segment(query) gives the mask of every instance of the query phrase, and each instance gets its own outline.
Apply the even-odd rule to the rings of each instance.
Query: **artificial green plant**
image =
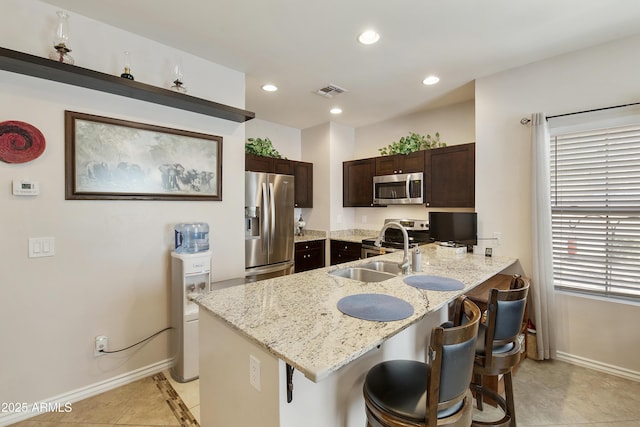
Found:
[[[424,136],[414,132],[410,132],[409,136],[400,138],[397,142],[395,141],[386,147],[380,148],[379,151],[381,155],[408,154],[416,151],[435,148],[445,147],[446,143],[440,141],[440,136],[437,131],[433,137],[428,134]]]
[[[281,154],[274,148],[272,141],[268,138],[248,138],[245,144],[245,153],[266,157],[282,158]]]

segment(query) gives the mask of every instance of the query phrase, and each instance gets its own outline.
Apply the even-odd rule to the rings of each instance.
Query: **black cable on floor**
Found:
[[[173,327],[167,327],[163,329],[144,339],[136,343],[124,348],[110,351],[100,350],[100,353],[110,354],[115,353],[121,352],[143,343],[153,338],[161,333],[171,329],[173,329]]]

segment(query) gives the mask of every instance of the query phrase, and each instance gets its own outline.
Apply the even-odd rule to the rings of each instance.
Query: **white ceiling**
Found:
[[[640,33],[640,0],[320,0],[44,0],[69,12],[81,14],[246,73],[246,109],[255,112],[257,118],[301,129],[333,120],[355,128],[404,114],[474,98],[474,79],[504,70],[586,47]],[[356,41],[358,33],[369,28],[375,28],[382,36],[377,44],[365,47]],[[330,100],[313,93],[328,84],[334,84],[349,91]],[[442,79],[436,86],[424,86],[420,81],[429,74],[436,74]],[[278,85],[278,92],[266,93],[259,88],[266,82]],[[341,116],[332,116],[328,111],[335,105],[344,110]]]

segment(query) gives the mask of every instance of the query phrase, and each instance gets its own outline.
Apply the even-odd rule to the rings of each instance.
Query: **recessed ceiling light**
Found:
[[[376,32],[372,30],[367,30],[360,34],[358,38],[358,41],[363,44],[368,45],[376,43],[380,39],[380,35]]]
[[[274,92],[278,90],[278,89],[275,85],[271,84],[266,84],[262,86],[262,88],[263,90],[269,92]]]
[[[342,113],[342,109],[338,107],[335,107],[330,110],[331,115],[332,114],[336,114],[334,115],[340,114]]]
[[[421,82],[425,85],[432,85],[438,83],[440,79],[436,76],[432,75],[427,77]]]

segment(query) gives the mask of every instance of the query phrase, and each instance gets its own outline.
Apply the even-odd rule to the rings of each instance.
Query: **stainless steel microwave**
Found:
[[[375,176],[373,180],[373,203],[379,205],[404,204],[424,204],[424,172],[418,173],[397,174],[391,175]]]

